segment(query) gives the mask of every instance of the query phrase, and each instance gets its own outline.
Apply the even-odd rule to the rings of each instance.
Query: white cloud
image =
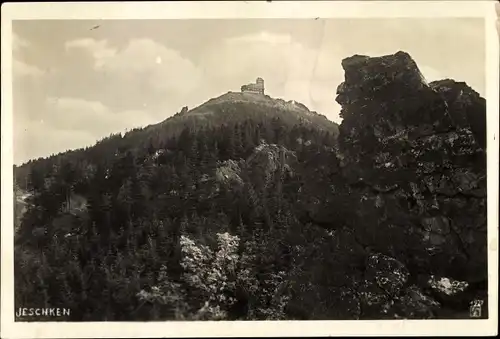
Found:
[[[335,89],[343,78],[342,68],[334,64],[335,56],[326,48],[311,48],[296,41],[289,35],[261,32],[261,33],[227,39],[222,43],[205,52],[202,62],[202,67],[215,85],[219,84],[233,84],[234,88],[220,88],[221,93],[230,90],[239,90],[239,85],[252,81],[257,77],[263,77],[265,81],[266,91],[269,95],[289,100],[296,100],[303,103],[309,108],[325,115],[334,120],[338,118],[339,107],[335,102]]]
[[[151,39],[132,39],[121,49],[113,49],[106,40],[82,39],[66,42],[66,49],[79,48],[86,50],[94,59],[94,70],[106,73],[108,78],[113,80],[121,90],[128,89],[127,93],[143,93],[148,96],[154,95],[168,97],[167,108],[177,110],[182,105],[193,105],[200,104],[209,98],[231,90],[237,91],[242,84],[254,81],[256,77],[263,77],[266,81],[266,90],[270,95],[290,100],[294,99],[302,102],[313,110],[328,109],[320,113],[335,117],[338,109],[335,105],[333,92],[338,84],[331,80],[334,74],[341,82],[342,70],[330,70],[332,57],[326,49],[315,49],[302,45],[287,34],[277,34],[264,31],[255,34],[247,35],[226,39],[204,51],[200,64],[196,65],[177,51],[169,48]],[[321,93],[330,93],[327,97],[320,98],[314,94],[313,87]],[[175,111],[165,113],[170,115]]]
[[[188,59],[179,54],[176,50],[170,49],[150,39],[136,39],[130,41],[126,48],[121,51],[113,58],[103,65],[103,69],[119,72],[129,72],[141,75],[149,75],[148,82],[154,89],[175,94],[184,95],[194,90],[200,83],[202,76],[202,72]]]
[[[90,38],[84,38],[82,39],[72,40],[65,43],[65,47],[67,51],[74,49],[82,49],[87,51],[94,59],[95,64],[95,68],[99,68],[109,59],[113,57],[117,53],[116,49],[109,46],[107,40],[97,40]]]
[[[117,112],[111,109],[99,101],[90,101],[78,98],[68,98],[70,97],[56,98],[47,98],[47,113],[44,120],[53,127],[64,130],[84,131],[88,131],[96,138],[100,138],[116,132],[121,132],[125,130],[146,125],[152,123],[151,118],[146,112],[137,110],[130,110]]]
[[[354,54],[382,55],[394,53],[399,49],[407,51],[413,56],[428,81],[449,77],[459,80],[464,80],[477,90],[484,89],[481,73],[476,66],[484,63],[484,48],[481,36],[484,27],[475,23],[467,24],[461,21],[409,20],[364,20],[316,21],[318,30],[284,30],[278,35],[271,29],[226,39],[205,25],[200,28],[192,27],[193,41],[186,51],[197,57],[190,59],[175,50],[166,41],[170,39],[157,29],[153,35],[135,27],[129,29],[103,31],[106,37],[95,39],[89,34],[87,38],[63,38],[77,32],[72,28],[49,28],[21,36],[14,34],[12,47],[14,55],[13,69],[15,80],[16,135],[24,152],[34,156],[48,154],[59,148],[80,147],[110,133],[161,121],[187,105],[191,108],[228,91],[239,91],[241,85],[255,80],[259,76],[265,79],[267,94],[289,100],[297,100],[337,122],[340,108],[335,99],[337,85],[345,79],[340,60]],[[41,31],[54,38],[35,44]],[[301,44],[292,34],[297,31],[308,43]],[[415,26],[422,32],[423,39],[414,39]],[[132,35],[158,37],[127,40]],[[198,46],[196,40],[201,36],[205,40]],[[48,93],[56,98],[45,101]],[[32,136],[26,136],[26,128]],[[452,56],[466,56],[461,59]]]
[[[25,53],[26,55],[26,50],[31,47],[31,43],[27,40],[21,37],[18,34],[14,33],[12,35],[13,61],[13,73],[14,77],[39,77],[45,73],[39,68],[35,66],[20,60]]]
[[[258,76],[265,77],[267,88],[281,94],[290,93],[312,80],[314,64],[317,55],[317,51],[312,50],[293,40],[290,35],[270,33],[263,31],[259,33],[227,39],[223,45],[213,49],[206,60],[207,64],[205,68],[218,74],[217,76],[231,78],[240,73],[239,77],[245,77],[249,81]]]
[[[99,41],[89,38],[70,41],[66,43],[66,49],[80,48],[86,50],[94,59],[94,66],[95,70],[112,74],[121,82],[133,83],[138,86],[148,85],[152,90],[177,95],[184,95],[192,91],[199,86],[202,74],[190,60],[181,56],[178,52],[150,39],[133,39],[122,49],[111,48],[106,40]]]
[[[292,57],[291,50],[295,48],[294,52],[300,54],[300,45],[292,41],[289,35],[272,34],[264,31],[256,34],[230,38],[215,46],[206,52],[202,61],[202,67],[208,74],[214,78],[239,79],[253,80],[258,76],[270,79],[273,76],[275,83],[282,83],[291,76],[289,64]],[[294,57],[299,57],[295,53]],[[253,78],[248,79],[249,75]]]
[[[26,121],[14,134],[14,161],[17,165],[30,159],[34,159],[40,157],[44,157],[71,149],[75,149],[91,145],[95,143],[96,139],[92,134],[82,130],[66,130],[53,127],[43,121]]]
[[[260,33],[230,38],[226,40],[228,44],[237,43],[235,44],[242,43],[259,43],[280,44],[289,44],[293,41],[290,35],[286,35],[270,33],[266,31],[261,31]]]
[[[156,122],[148,112],[136,110],[116,111],[98,101],[90,101],[79,98],[63,97],[59,98],[51,97],[37,105],[38,117],[30,116],[29,111],[16,114],[14,128],[15,162],[19,163],[29,159],[65,151],[69,149],[74,149],[93,145],[96,141],[113,133],[117,133],[148,125]]]
[[[26,63],[16,59],[13,59],[13,68],[14,76],[17,76],[22,77],[27,76],[38,77],[44,74],[44,71],[37,67],[33,65],[30,65]]]
[[[18,35],[15,33],[13,33],[12,36],[12,47],[14,51],[18,51],[23,48],[26,48],[30,46],[30,43],[26,40],[22,38]]]
[[[288,35],[280,35],[263,32],[258,34],[228,39],[205,50],[200,64],[196,65],[177,51],[150,39],[132,39],[121,48],[114,47],[106,40],[98,40],[90,38],[73,40],[65,43],[65,50],[87,53],[93,59],[92,70],[106,75],[106,94],[139,98],[149,105],[141,105],[136,109],[116,109],[97,99],[85,100],[76,93],[72,96],[55,96],[44,99],[40,98],[34,106],[38,119],[33,116],[33,107],[26,112],[26,121],[19,120],[16,143],[19,155],[15,159],[25,159],[27,155],[40,156],[93,144],[97,140],[110,134],[158,122],[173,114],[185,105],[192,107],[230,90],[238,90],[241,85],[261,76],[266,80],[266,91],[272,96],[302,102],[310,108],[335,119],[338,113],[334,98],[335,87],[330,79],[318,78],[318,60],[324,60],[324,66],[331,57],[324,52],[309,48],[295,41]],[[18,61],[16,69],[19,74],[42,75],[42,70]]]

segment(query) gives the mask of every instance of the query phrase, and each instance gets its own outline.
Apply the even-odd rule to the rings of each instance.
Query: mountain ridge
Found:
[[[276,117],[283,120],[282,122],[288,125],[301,124],[329,132],[336,137],[339,132],[339,125],[320,114],[310,110],[303,104],[294,100],[286,101],[280,98],[273,98],[268,95],[230,91],[210,99],[191,109],[186,106],[179,112],[157,123],[140,128],[135,128],[126,132],[113,133],[109,136],[96,141],[93,145],[76,149],[68,150],[47,156],[29,160],[21,165],[15,167],[15,174],[18,185],[23,186],[31,166],[35,163],[43,162],[54,157],[64,157],[71,154],[85,152],[111,140],[119,138],[124,140],[129,139],[128,146],[135,143],[137,147],[146,147],[148,139],[155,138],[166,138],[179,135],[185,127],[195,130],[202,128],[209,128],[226,124],[233,124],[248,119],[253,119],[257,121],[268,120]]]
[[[254,105],[257,110],[266,110],[266,114],[274,114],[282,118],[287,118],[286,113],[291,113],[296,121],[329,131],[336,135],[338,134],[338,124],[330,120],[325,116],[314,111],[309,110],[309,108],[300,102],[293,100],[286,101],[280,98],[274,98],[266,94],[261,94],[246,92],[236,92],[230,91],[217,97],[212,98],[197,106],[191,109],[186,106],[179,112],[159,123],[145,127],[144,129],[150,129],[160,128],[175,121],[184,122],[189,123],[189,119],[193,119],[197,118],[205,120],[209,117],[213,119],[228,119],[225,121],[219,121],[220,124],[227,123],[231,123],[238,119],[238,116],[245,118],[245,112],[239,112],[228,108],[227,105],[233,105],[246,111],[248,105]],[[219,115],[221,117],[213,117]]]

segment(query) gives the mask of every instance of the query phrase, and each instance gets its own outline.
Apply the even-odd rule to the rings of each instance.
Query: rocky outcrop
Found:
[[[413,59],[407,53],[399,52],[380,57],[354,56],[343,60],[342,65],[345,71],[345,80],[337,89],[337,100],[342,106],[343,121],[340,127],[339,148],[344,175],[354,196],[358,196],[355,209],[357,214],[352,226],[360,242],[376,251],[395,258],[408,268],[411,276],[422,274],[433,275],[466,282],[470,286],[487,280],[486,205],[486,171],[485,136],[481,129],[484,124],[485,100],[465,84],[447,80],[427,84]],[[417,292],[407,292],[415,298],[419,298]],[[471,295],[480,294],[485,291],[474,291]]]
[[[367,319],[371,318],[380,319],[380,317],[395,318],[431,318],[435,317],[435,311],[441,306],[438,302],[423,293],[421,289],[415,285],[409,283],[409,273],[406,267],[402,263],[395,259],[378,253],[368,256],[365,278],[361,283],[357,290],[360,302],[363,318]]]
[[[314,304],[309,306],[313,314],[303,315],[296,314],[302,319],[323,319],[327,320],[338,319],[344,320],[349,319],[392,319],[396,318],[415,319],[424,319],[435,318],[441,306],[439,302],[425,292],[410,279],[410,273],[403,263],[391,257],[378,253],[366,254],[352,237],[353,233],[341,231],[331,233],[331,242],[319,245],[328,246],[328,253],[336,259],[321,256],[313,259],[307,263],[307,267],[320,265],[328,271],[340,273],[325,281],[323,276],[311,275],[305,269],[299,277],[293,277],[295,281],[306,288],[298,289],[290,305],[292,314],[297,304],[307,302]],[[359,265],[360,258],[364,258],[364,265]]]
[[[246,162],[248,168],[251,168],[253,173],[262,176],[264,179],[266,187],[272,182],[275,174],[293,176],[294,173],[293,168],[293,163],[297,161],[295,153],[280,145],[272,144],[262,143],[256,147],[253,153],[249,157]]]
[[[16,233],[19,229],[23,215],[27,212],[29,205],[29,198],[32,196],[31,193],[24,191],[16,187],[14,191],[14,229]]]
[[[440,93],[448,104],[449,112],[455,126],[465,129],[470,129],[475,139],[482,148],[486,149],[486,100],[482,97],[465,83],[456,81],[449,79],[436,81],[430,83],[431,88]]]
[[[259,182],[263,183],[263,187],[268,187],[276,179],[280,179],[277,181],[282,181],[285,177],[294,175],[293,165],[297,160],[294,152],[290,151],[283,146],[274,144],[261,143],[246,160],[241,159],[238,161],[231,159],[218,164],[215,175],[216,182],[227,187],[243,187],[245,180],[243,180],[243,172],[250,173],[256,180],[251,180],[251,182]]]
[[[183,106],[180,112],[181,115],[186,114],[189,110],[188,106],[184,106],[184,108]]]
[[[233,160],[228,160],[219,164],[216,170],[216,181],[220,184],[226,185],[230,185],[243,186],[243,181],[241,177],[240,178],[241,173],[241,169],[239,163]]]

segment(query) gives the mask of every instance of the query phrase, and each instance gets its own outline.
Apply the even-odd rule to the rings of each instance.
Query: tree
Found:
[[[60,176],[62,180],[62,185],[65,191],[65,201],[66,209],[69,210],[71,209],[71,195],[73,191],[73,186],[78,177],[78,174],[75,169],[73,165],[69,162],[65,162],[61,167],[61,172]]]
[[[29,175],[28,182],[28,189],[34,193],[32,194],[37,194],[42,192],[44,190],[45,186],[45,177],[43,172],[37,168],[38,167],[33,166]]]
[[[240,243],[240,238],[226,233],[217,233],[217,250],[213,251],[209,247],[197,244],[188,237],[182,235],[180,240],[182,256],[181,265],[183,270],[182,283],[175,283],[168,277],[166,266],[162,270],[158,286],[151,287],[151,291],[141,290],[137,295],[140,300],[147,302],[165,305],[172,309],[176,319],[198,320],[203,319],[213,320],[230,318],[238,302],[238,290],[243,289],[253,294],[257,294],[260,289],[262,299],[253,304],[253,308],[240,316],[244,319],[250,315],[250,319],[257,317],[265,319],[283,319],[285,315],[284,311],[288,298],[286,291],[283,284],[284,272],[280,272],[261,284],[252,274],[255,246],[246,245],[249,251],[240,256],[238,250]]]

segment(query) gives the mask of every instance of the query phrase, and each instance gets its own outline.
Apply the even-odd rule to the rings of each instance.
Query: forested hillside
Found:
[[[186,109],[162,123],[104,139],[92,147],[34,161],[15,169],[16,184],[15,291],[16,307],[70,307],[70,320],[194,320],[442,318],[467,317],[470,300],[487,300],[486,229],[485,100],[466,85],[449,80],[427,84],[409,55],[402,52],[380,58],[354,56],[343,61],[345,80],[337,90],[343,121],[340,127],[302,105],[262,96],[228,93],[192,110]]]

